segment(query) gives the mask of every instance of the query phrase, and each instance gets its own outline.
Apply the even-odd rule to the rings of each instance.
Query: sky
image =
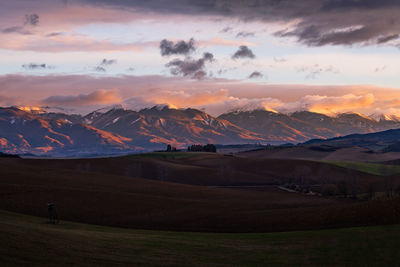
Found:
[[[228,111],[261,108],[284,113],[305,110],[333,115],[344,112],[358,112],[368,115],[375,114],[400,115],[400,2],[396,0],[306,0],[302,1],[280,0],[162,0],[0,0],[0,106],[49,106],[83,114],[105,106],[120,105],[136,110],[159,104],[166,104],[174,108],[197,108],[216,116]]]

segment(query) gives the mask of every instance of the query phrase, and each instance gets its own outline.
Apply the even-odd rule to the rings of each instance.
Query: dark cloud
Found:
[[[112,65],[117,63],[117,60],[113,59],[107,60],[108,59],[103,59],[100,64],[100,66],[107,66]]]
[[[238,38],[242,38],[253,37],[255,36],[255,33],[253,32],[248,32],[242,31],[238,33],[237,33],[236,37]]]
[[[9,27],[2,30],[3,33],[19,33],[23,32],[24,28],[20,26],[11,26],[13,27]]]
[[[264,77],[263,76],[263,74],[262,73],[258,71],[255,71],[251,73],[248,78],[251,79],[255,79]]]
[[[117,60],[113,59],[104,59],[106,58],[102,59],[100,63],[95,68],[94,66],[94,71],[99,72],[103,72],[103,73],[107,72],[107,67],[109,66],[117,63]]]
[[[221,33],[225,33],[229,32],[233,30],[233,28],[228,26],[228,27],[223,28],[220,32]]]
[[[117,90],[113,89],[114,90],[98,90],[88,94],[83,94],[72,96],[65,95],[61,95],[51,96],[44,99],[41,102],[45,104],[52,105],[58,105],[65,106],[63,105],[72,106],[77,106],[92,105],[105,104],[118,103],[122,100]]]
[[[107,72],[106,68],[105,68],[101,66],[96,66],[94,69],[94,71],[99,72]]]
[[[55,67],[53,67],[43,63],[42,64],[32,63],[28,63],[30,64],[25,64],[21,66],[23,68],[27,70],[38,70],[51,69]]]
[[[176,76],[180,76],[189,77],[195,79],[201,79],[206,78],[207,74],[205,70],[205,66],[206,62],[213,62],[214,58],[213,54],[208,52],[204,53],[202,58],[198,59],[194,59],[190,57],[187,57],[183,60],[179,59],[175,59],[166,64],[166,67],[170,68],[170,73]]]
[[[161,56],[177,55],[181,54],[182,55],[187,55],[195,51],[196,50],[195,43],[194,39],[192,37],[190,40],[186,42],[183,40],[179,41],[175,43],[166,39],[163,39],[160,43]]]
[[[52,33],[46,34],[46,37],[52,37],[59,36],[63,34],[62,32],[54,32]]]
[[[341,31],[327,32],[314,25],[303,28],[298,28],[292,31],[285,31],[277,32],[276,35],[282,37],[293,36],[297,37],[299,41],[310,46],[338,45],[350,45],[363,42],[367,40],[371,40],[378,36],[381,30],[379,27],[371,26],[356,26],[345,29]],[[389,41],[397,38],[396,34],[388,36],[380,37],[373,42],[378,43],[385,43]]]
[[[240,46],[238,50],[232,55],[232,59],[248,58],[253,59],[255,58],[255,56],[253,52],[246,46]]]
[[[399,38],[400,35],[398,34],[394,34],[392,35],[386,36],[378,38],[377,43],[380,44],[388,42]]]
[[[343,9],[376,9],[388,7],[400,6],[400,2],[393,0],[378,0],[380,1],[372,0],[328,0],[323,3],[321,10],[326,11],[338,10]]]
[[[26,26],[37,26],[37,25],[39,22],[39,16],[36,14],[29,14],[25,15],[25,20],[22,26],[14,26],[8,27],[2,30],[2,33],[19,33],[24,35],[28,35],[32,34],[30,31],[26,29]]]
[[[98,5],[102,4],[117,8],[131,8],[137,11],[192,15],[200,15],[235,18],[248,21],[279,22],[293,22],[289,29],[277,31],[276,36],[283,37],[293,37],[301,43],[311,46],[336,45],[348,45],[359,44],[363,45],[378,44],[384,44],[395,39],[396,35],[400,34],[400,0],[306,0],[302,1],[284,0],[230,0],[162,0],[135,1],[121,0],[80,0]]]
[[[25,15],[25,20],[24,25],[26,25],[37,26],[39,22],[39,15],[38,15],[34,13],[35,14],[29,14]]]

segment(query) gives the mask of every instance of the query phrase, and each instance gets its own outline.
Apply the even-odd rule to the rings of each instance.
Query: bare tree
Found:
[[[385,194],[387,198],[392,198],[394,194],[394,176],[392,175],[394,166],[390,165],[381,164],[380,168],[379,168],[381,176],[383,176],[383,179]]]
[[[338,182],[337,186],[339,194],[344,196],[344,198],[347,198],[348,194],[348,185],[346,181],[347,180],[343,180],[339,182]]]

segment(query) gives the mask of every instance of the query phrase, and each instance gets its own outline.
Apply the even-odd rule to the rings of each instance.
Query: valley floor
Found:
[[[47,224],[45,218],[0,211],[0,261],[3,266],[64,266],[69,265],[78,266],[111,266],[115,265],[178,266],[290,266],[399,266],[400,225],[348,228],[325,230],[269,233],[234,234],[154,231],[126,229],[75,223],[63,221],[58,225]]]

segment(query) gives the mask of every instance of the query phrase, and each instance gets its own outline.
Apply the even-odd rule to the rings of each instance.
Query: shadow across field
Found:
[[[399,266],[398,249],[400,245],[400,225],[294,232],[238,234],[223,234],[180,232],[148,231],[116,228],[74,223],[64,221],[59,225],[44,224],[41,218],[0,211],[0,235],[2,239],[0,243],[0,262],[5,266],[109,266],[119,265],[174,266],[308,266]]]
[[[46,216],[46,204],[50,201],[57,203],[61,219],[95,224],[146,229],[157,229],[183,231],[228,232],[260,232],[281,231],[395,223],[400,222],[400,202],[396,199],[389,200],[361,201],[331,197],[310,196],[282,191],[277,186],[290,180],[298,168],[304,168],[310,171],[310,180],[333,179],[337,176],[352,177],[359,179],[379,179],[379,177],[332,165],[309,161],[261,160],[243,159],[229,156],[201,154],[194,156],[177,159],[163,159],[139,156],[104,159],[60,160],[0,159],[0,169],[2,176],[0,183],[0,208],[38,216]],[[245,186],[262,186],[262,190],[254,190]]]

